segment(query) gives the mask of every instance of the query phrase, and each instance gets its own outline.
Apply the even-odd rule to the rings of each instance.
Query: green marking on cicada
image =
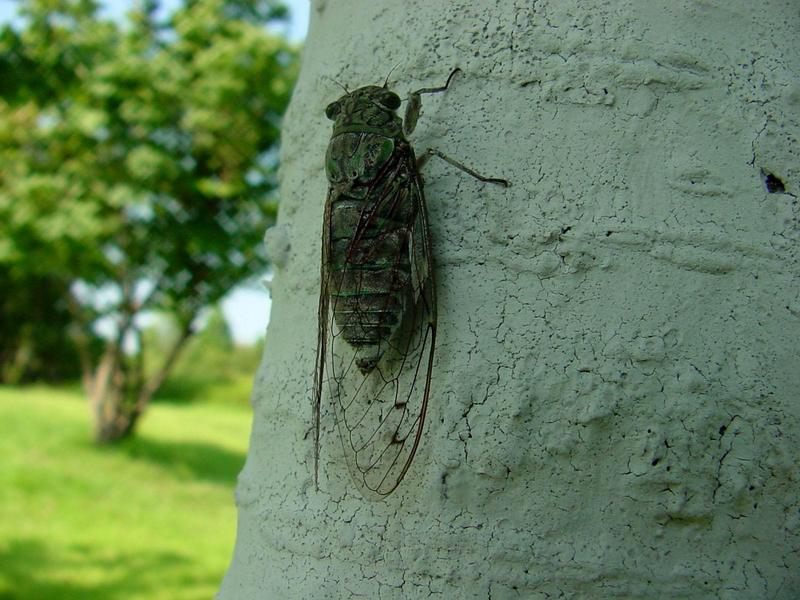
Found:
[[[396,114],[402,99],[388,88],[388,76],[383,86],[365,86],[346,93],[326,107],[325,115],[334,122],[325,162],[329,187],[324,212],[317,358],[314,388],[315,481],[318,485],[321,406],[323,388],[328,389],[351,476],[361,494],[370,499],[383,498],[395,490],[407,473],[421,441],[430,394],[437,323],[437,312],[430,237],[420,167],[430,156],[437,156],[479,180],[508,187],[507,180],[485,177],[434,149],[427,149],[418,160],[406,136],[413,132],[420,115],[422,94],[445,92],[460,69],[453,70],[443,86],[419,89],[409,95],[403,120]]]

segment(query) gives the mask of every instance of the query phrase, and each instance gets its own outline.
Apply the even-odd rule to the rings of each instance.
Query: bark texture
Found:
[[[236,551],[218,598],[682,598],[796,598],[800,584],[799,418],[800,353],[799,223],[800,10],[795,0],[523,1],[315,0],[303,69],[284,127],[280,222],[266,239],[278,270],[265,360],[255,382],[251,451],[238,484],[239,530]],[[321,491],[313,489],[312,389],[323,199],[326,189],[323,161],[330,130],[323,108],[342,93],[329,77],[351,88],[381,83],[394,65],[390,86],[403,96],[419,87],[440,85],[456,65],[464,71],[445,94],[427,97],[412,141],[419,152],[430,145],[484,173],[512,180],[510,190],[482,184],[434,158],[424,169],[439,297],[438,346],[427,426],[418,456],[401,487],[384,502],[367,502],[353,492],[330,411],[323,412]]]

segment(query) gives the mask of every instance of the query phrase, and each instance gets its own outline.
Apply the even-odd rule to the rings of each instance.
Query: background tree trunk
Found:
[[[240,521],[236,552],[219,596],[225,600],[248,598],[793,598],[800,588],[798,474],[800,300],[798,296],[798,171],[800,18],[795,1],[591,1],[314,1],[304,65],[285,124],[282,149],[282,202],[279,223],[268,239],[277,272],[267,352],[254,389],[255,418],[250,453],[237,490]],[[420,451],[402,486],[384,502],[368,502],[353,492],[330,412],[324,414],[320,491],[314,490],[311,388],[315,355],[320,233],[326,185],[322,160],[331,129],[323,108],[342,93],[331,77],[350,88],[382,82],[394,65],[390,86],[402,93],[442,83],[454,66],[464,71],[445,94],[426,97],[413,142],[418,149],[432,145],[480,171],[512,180],[510,190],[481,184],[439,160],[429,162],[424,173],[438,280],[439,337],[428,421]]]
[[[116,342],[110,340],[96,369],[83,379],[89,383],[86,388],[94,414],[95,432],[95,440],[101,444],[117,442],[132,435],[139,420],[149,403],[166,379],[193,333],[192,319],[181,324],[176,340],[172,344],[155,373],[146,378],[143,369],[143,354],[145,350],[140,342],[139,352],[133,357],[125,356],[122,346],[123,335],[118,336]]]

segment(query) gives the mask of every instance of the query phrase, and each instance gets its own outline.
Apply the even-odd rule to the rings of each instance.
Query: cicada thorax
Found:
[[[413,153],[404,139],[363,132],[342,132],[330,141],[326,166],[334,194],[331,199],[329,272],[331,281],[330,294],[335,326],[339,333],[356,352],[355,363],[365,376],[375,368],[396,334],[411,299],[411,268],[409,248],[410,233],[419,207],[406,192],[413,163]]]

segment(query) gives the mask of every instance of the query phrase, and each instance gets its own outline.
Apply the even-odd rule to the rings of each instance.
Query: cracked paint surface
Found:
[[[279,224],[267,237],[278,271],[272,283],[273,311],[265,357],[254,386],[255,419],[250,451],[236,491],[240,518],[236,553],[219,595],[222,600],[249,598],[683,598],[795,598],[800,588],[800,402],[800,284],[798,203],[800,115],[800,16],[793,0],[648,2],[602,1],[415,2],[315,0],[301,76],[285,123]],[[436,160],[424,168],[439,300],[439,337],[428,420],[421,448],[403,485],[384,502],[366,502],[352,490],[330,410],[324,415],[320,492],[313,488],[312,394],[322,212],[326,186],[323,158],[331,127],[322,110],[342,92],[327,76],[354,87],[381,82],[395,64],[391,86],[401,93],[439,83],[456,65],[465,71],[446,94],[427,97],[412,141],[417,149],[433,146],[478,170],[513,181],[508,191],[481,184]]]

